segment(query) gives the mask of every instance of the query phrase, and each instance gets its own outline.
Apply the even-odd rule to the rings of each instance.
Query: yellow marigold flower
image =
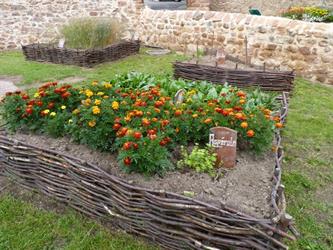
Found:
[[[89,106],[91,104],[91,100],[92,99],[88,98],[87,99],[82,101],[82,102],[85,106]]]
[[[50,115],[52,117],[56,116],[56,112],[51,112]]]
[[[108,99],[109,97],[110,96],[107,95],[103,96],[103,99]]]
[[[93,81],[91,85],[94,86],[98,85],[98,81],[94,80],[96,81]]]
[[[112,87],[113,86],[109,83],[104,83],[103,86],[108,89]]]
[[[188,102],[186,103],[192,102],[192,98],[187,98],[186,102]]]
[[[99,107],[97,106],[93,106],[92,112],[94,113],[92,114],[98,115],[96,114],[100,114],[101,111]]]
[[[187,95],[191,96],[195,94],[196,94],[196,90],[194,89],[193,89],[187,93],[189,94]]]
[[[38,98],[40,95],[37,91],[34,95],[34,98]]]
[[[104,92],[98,92],[97,95],[99,96],[103,96],[104,94]]]
[[[94,103],[96,105],[100,105],[101,104],[101,100],[97,99],[96,99]]]
[[[65,110],[66,108],[65,104],[64,106],[63,104],[61,107],[62,110]]]
[[[89,121],[88,124],[90,127],[94,127],[96,125],[96,121],[94,119],[93,121]]]
[[[49,113],[51,111],[49,109],[45,109],[43,112],[45,115]]]
[[[197,118],[198,116],[198,114],[193,114],[192,116],[193,118]]]
[[[114,110],[118,110],[119,108],[119,103],[117,101],[113,101],[112,103],[112,107]]]
[[[78,109],[76,109],[71,112],[76,115],[76,114],[80,113],[80,110]]]
[[[85,91],[85,95],[89,98],[92,96],[93,96],[94,93],[90,90],[89,89]]]

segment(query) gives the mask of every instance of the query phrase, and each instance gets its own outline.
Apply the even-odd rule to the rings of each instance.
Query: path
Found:
[[[19,90],[17,86],[14,83],[14,82],[8,79],[4,78],[0,78],[0,97],[5,95],[8,92],[13,92],[17,90]]]
[[[22,79],[21,77],[1,76],[0,77],[0,97],[2,97],[8,92],[13,92],[19,90],[24,90],[34,88],[38,88],[42,83],[31,84],[27,85],[18,86],[14,85],[18,83],[23,80]],[[86,78],[78,77],[69,77],[58,81],[58,84],[72,84],[82,82],[86,80]]]

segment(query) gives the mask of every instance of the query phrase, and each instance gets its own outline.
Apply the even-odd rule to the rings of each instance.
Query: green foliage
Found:
[[[214,167],[217,159],[215,154],[210,146],[208,146],[205,148],[199,148],[198,144],[196,144],[193,148],[191,153],[189,154],[183,145],[182,147],[181,145],[181,152],[183,159],[179,161],[178,161],[177,165],[180,169],[186,166],[195,169],[197,172],[202,173],[208,173],[214,176],[215,172],[215,171]]]
[[[232,86],[214,86],[204,82],[171,81],[171,89],[166,83],[169,78],[158,81],[153,77],[137,74],[125,76],[121,76],[110,82],[99,83],[95,81],[90,85],[80,89],[67,85],[58,86],[54,83],[47,83],[31,94],[18,92],[7,94],[4,104],[4,117],[8,123],[8,128],[14,130],[22,128],[49,134],[54,137],[68,135],[78,142],[103,151],[119,151],[118,160],[120,167],[127,171],[133,171],[150,174],[156,173],[161,174],[172,167],[169,157],[169,153],[175,143],[181,144],[207,142],[209,129],[216,126],[223,126],[235,129],[238,133],[238,140],[244,145],[243,149],[249,149],[259,152],[266,150],[272,143],[276,119],[271,116],[271,110],[264,105],[274,106],[272,99],[256,90],[250,95]],[[176,89],[182,87],[187,90],[183,103],[172,103],[172,97]]]
[[[78,49],[101,48],[116,42],[120,40],[122,35],[122,28],[120,22],[114,19],[88,18],[73,19],[69,24],[62,26],[61,33],[65,39],[66,43],[66,47]]]
[[[145,53],[145,49],[141,49],[141,53],[125,58],[127,59],[102,64],[90,69],[82,68],[75,66],[52,64],[48,64],[29,61],[26,61],[21,52],[8,51],[4,52],[0,52],[0,75],[17,76],[22,76],[22,80],[19,85],[59,80],[67,77],[76,76],[87,79],[88,82],[97,79],[107,81],[114,77],[117,74],[126,74],[132,71],[139,71],[146,74],[163,75],[163,76],[172,74],[172,62],[176,60],[184,60],[183,56],[172,53],[162,56],[152,56]]]
[[[111,233],[102,226],[69,209],[60,214],[39,209],[31,204],[8,195],[2,195],[0,198],[0,250],[55,249],[64,249],[68,250],[83,249],[87,250],[92,249],[147,250],[159,249],[148,244],[139,239],[134,237],[120,232],[115,231]],[[37,194],[30,194],[35,198]]]

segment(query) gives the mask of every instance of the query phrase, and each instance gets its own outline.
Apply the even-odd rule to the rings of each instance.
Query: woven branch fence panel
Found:
[[[293,82],[296,75],[292,72],[265,71],[261,70],[251,70],[231,69],[191,63],[176,62],[173,64],[174,72],[174,76],[176,79],[181,78],[189,80],[204,80],[212,82],[212,83],[221,84],[227,83],[242,88],[255,86],[259,86],[261,89],[269,91],[290,92],[293,88]]]
[[[291,224],[285,212],[285,200],[281,183],[281,171],[282,151],[280,146],[281,138],[277,132],[278,148],[276,155],[276,165],[272,168],[274,183],[272,191],[272,204],[274,212],[272,219],[257,218],[244,214],[224,205],[218,207],[184,196],[161,190],[151,190],[131,185],[119,178],[111,175],[89,163],[68,155],[40,148],[17,141],[12,140],[5,136],[0,136],[0,172],[17,182],[27,189],[36,190],[67,204],[77,210],[91,217],[108,222],[128,232],[148,238],[166,249],[208,249],[212,250],[223,249],[288,249],[283,242],[284,237],[295,241],[295,237],[287,233],[287,228],[291,229]],[[282,100],[284,105],[281,114],[282,122],[286,118],[287,110],[287,100],[284,94]]]
[[[83,50],[64,48],[59,48],[52,44],[32,44],[24,46],[23,44],[22,48],[23,52],[27,60],[37,61],[42,62],[49,62],[57,64],[61,64],[76,65],[84,67],[92,67],[98,64],[106,62],[113,61],[126,57],[139,52],[140,46],[140,41],[122,41],[120,42],[101,49],[91,49]]]

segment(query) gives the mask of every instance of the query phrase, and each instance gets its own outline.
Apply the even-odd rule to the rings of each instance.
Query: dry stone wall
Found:
[[[112,0],[59,0],[55,1],[47,0],[0,0],[0,50],[18,48],[22,44],[26,44],[36,42],[48,42],[59,35],[59,27],[63,24],[67,22],[72,18],[87,16],[93,16],[108,17],[116,15],[127,20],[128,14],[135,13],[135,6],[133,2],[125,0],[120,1]]]
[[[149,9],[145,9],[142,13],[140,18],[141,28],[137,30],[142,41],[148,44],[165,47],[179,51],[187,52],[196,50],[197,44],[200,50],[204,50],[211,47],[218,48],[222,48],[229,54],[244,60],[245,56],[245,41],[247,38],[248,48],[248,54],[253,64],[262,65],[265,63],[268,68],[279,68],[282,70],[295,70],[298,74],[317,81],[333,84],[333,24],[310,23],[275,17],[263,17],[240,14],[233,14],[220,12],[206,11],[153,11]]]
[[[0,50],[20,48],[20,44],[26,44],[34,42],[48,42],[54,40],[58,35],[58,28],[72,18],[87,16],[96,16],[107,17],[116,16],[129,26],[127,36],[132,36],[135,32],[135,37],[150,45],[160,46],[187,53],[196,51],[197,43],[200,49],[217,48],[222,48],[229,54],[244,59],[245,55],[245,40],[248,40],[248,52],[252,63],[261,65],[265,62],[268,68],[280,67],[281,70],[295,70],[298,74],[317,81],[333,84],[333,24],[310,23],[275,17],[254,16],[210,11],[154,11],[146,7],[142,9],[143,5],[140,0],[59,0],[55,1],[45,0],[1,0],[0,5]]]

